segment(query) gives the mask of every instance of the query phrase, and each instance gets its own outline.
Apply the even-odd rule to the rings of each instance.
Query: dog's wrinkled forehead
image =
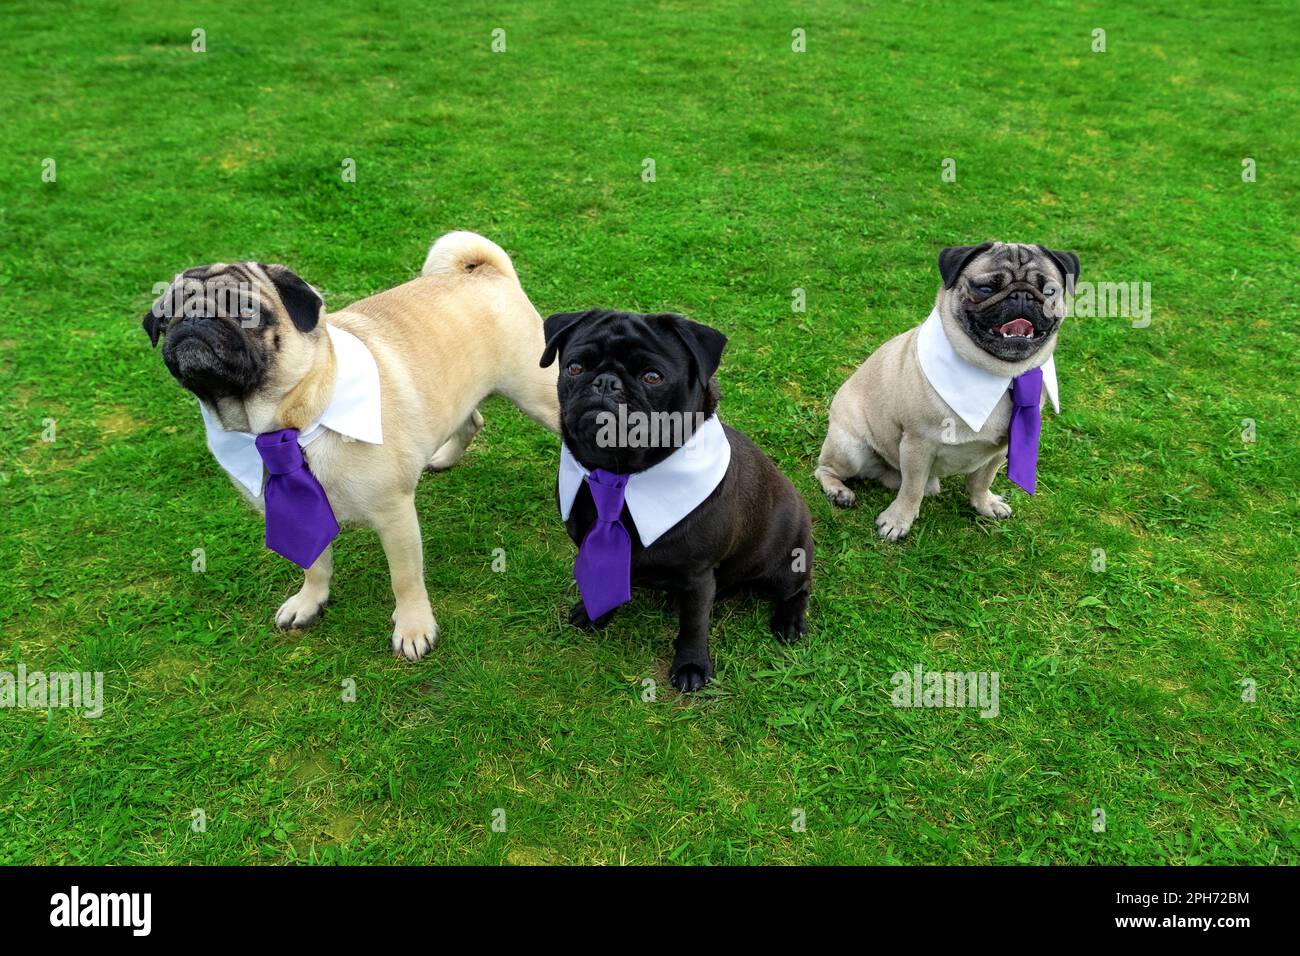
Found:
[[[278,310],[283,308],[278,290],[267,268],[257,263],[218,263],[187,269],[176,277],[164,297],[163,305],[169,309],[169,318],[182,315],[237,318],[250,327],[273,323]]]
[[[963,275],[969,278],[976,278],[993,273],[1000,273],[1011,282],[1035,285],[1040,278],[1061,283],[1065,278],[1060,269],[1047,252],[1040,247],[1026,244],[1008,243],[998,243],[988,250],[972,259],[963,271]]]
[[[540,360],[540,367],[548,367],[560,356],[579,355],[582,364],[591,366],[591,356],[616,359],[626,355],[652,358],[692,368],[701,383],[706,383],[717,370],[727,339],[722,333],[675,313],[658,313],[647,314],[598,309],[582,312],[554,313],[543,322],[546,345]]]
[[[1032,289],[1047,295],[1066,287],[1078,276],[1079,260],[1074,252],[1052,250],[1037,244],[1013,244],[988,241],[978,245],[950,246],[940,251],[938,259],[939,270],[945,291],[968,290],[973,287],[989,286],[994,291],[1011,288]]]
[[[243,329],[258,329],[280,324],[277,319],[286,316],[298,331],[308,334],[316,328],[325,308],[322,298],[312,287],[285,266],[256,262],[220,263],[192,268],[177,275],[144,316],[141,323],[155,347],[160,336],[180,321],[237,319]]]
[[[578,328],[576,333],[569,342],[566,351],[578,348],[598,348],[602,354],[614,359],[631,351],[644,349],[648,344],[662,348],[680,350],[681,346],[671,335],[664,336],[664,330],[652,328],[650,321],[651,316],[633,313],[608,311],[595,316]]]

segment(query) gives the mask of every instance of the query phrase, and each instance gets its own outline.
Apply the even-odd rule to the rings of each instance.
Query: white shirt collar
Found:
[[[958,354],[947,336],[937,307],[919,328],[916,345],[919,362],[926,379],[939,395],[973,431],[979,431],[1009,387],[1012,379],[973,365]],[[1060,408],[1058,386],[1053,356],[1042,365],[1044,387],[1055,411],[1059,414]]]
[[[648,546],[687,516],[713,492],[726,474],[732,449],[716,413],[694,431],[691,439],[661,462],[644,471],[630,475],[624,497],[643,545]],[[576,459],[562,441],[558,483],[558,498],[562,518],[567,520],[578,491],[589,472]]]
[[[369,444],[382,445],[380,386],[377,365],[370,351],[357,337],[342,329],[327,324],[325,328],[330,338],[336,361],[336,378],[331,398],[320,418],[312,425],[300,431],[298,442],[304,448],[328,429]],[[255,497],[260,494],[263,480],[263,464],[255,444],[256,434],[224,430],[214,415],[200,402],[209,448],[220,465]]]

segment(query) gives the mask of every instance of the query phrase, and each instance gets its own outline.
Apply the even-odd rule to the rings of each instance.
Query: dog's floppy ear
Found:
[[[1038,248],[1054,262],[1060,270],[1066,283],[1067,288],[1073,288],[1073,282],[1077,281],[1079,270],[1079,258],[1075,253],[1068,251],[1060,251],[1050,250],[1039,244]]]
[[[945,288],[952,288],[957,278],[968,263],[976,257],[994,246],[992,242],[986,242],[972,246],[954,246],[943,249],[939,254],[938,261],[939,269]]]
[[[662,316],[686,346],[694,359],[701,382],[706,385],[718,369],[723,351],[727,342],[726,336],[717,330],[679,315],[667,313]]]
[[[183,283],[189,272],[201,270],[189,270],[175,276],[167,287],[154,301],[150,308],[142,317],[142,325],[150,340],[151,347],[156,347],[171,317],[180,311],[184,287]]]
[[[542,368],[550,366],[555,360],[566,339],[581,321],[595,314],[596,309],[580,312],[554,313],[544,321],[545,348],[539,363]]]
[[[323,300],[310,285],[286,267],[279,265],[269,265],[257,263],[272,281],[289,316],[295,327],[302,332],[309,332],[315,328],[319,321],[324,305]]]
[[[158,313],[158,303],[156,302],[142,317],[142,325],[150,339],[151,347],[156,347],[166,321]]]

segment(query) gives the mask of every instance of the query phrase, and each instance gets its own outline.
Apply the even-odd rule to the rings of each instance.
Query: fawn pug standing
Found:
[[[245,496],[266,516],[266,545],[307,569],[302,588],[279,607],[274,620],[282,629],[313,624],[328,598],[333,564],[331,542],[341,522],[366,525],[378,531],[387,558],[396,605],[391,645],[396,654],[414,662],[431,649],[439,633],[426,590],[414,492],[422,470],[454,465],[483,422],[476,406],[490,394],[504,394],[546,429],[558,430],[556,376],[536,365],[544,344],[541,319],[523,291],[509,257],[496,244],[471,232],[445,234],[430,249],[421,277],[327,314],[317,291],[284,266],[250,262],[199,267],[180,274],[142,320],[153,345],[165,334],[163,358],[170,373],[199,400],[211,450]]]
[[[983,516],[1000,519],[1011,515],[1011,505],[990,490],[996,473],[1007,458],[1009,479],[1034,493],[1041,408],[1046,397],[1060,411],[1053,354],[1065,309],[1065,287],[1077,277],[1079,261],[1074,253],[1051,251],[1039,245],[988,243],[946,248],[938,255],[942,283],[932,313],[924,323],[886,342],[859,367],[834,397],[816,475],[829,499],[838,506],[852,506],[856,496],[844,483],[855,478],[873,479],[899,494],[875,520],[880,536],[894,541],[906,535],[918,514],[923,495],[938,493],[940,477],[964,474],[971,505]]]

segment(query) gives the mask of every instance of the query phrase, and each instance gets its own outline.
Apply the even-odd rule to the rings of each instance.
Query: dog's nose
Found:
[[[1025,290],[1015,290],[1007,295],[1006,301],[1011,308],[1023,315],[1029,312],[1033,300],[1030,293]]]
[[[591,384],[592,389],[599,395],[603,395],[610,392],[621,392],[623,389],[621,381],[617,376],[611,373],[602,373],[594,378]]]

